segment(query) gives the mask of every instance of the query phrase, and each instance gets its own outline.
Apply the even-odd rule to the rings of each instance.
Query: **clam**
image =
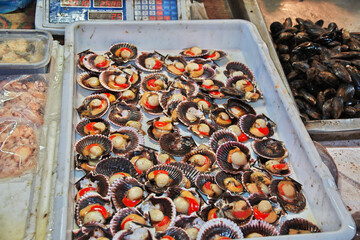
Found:
[[[144,111],[150,114],[158,115],[163,113],[163,109],[160,104],[160,100],[159,93],[155,92],[151,92],[147,91],[142,96],[139,103],[141,107],[142,107]]]
[[[139,228],[143,228],[143,226],[147,226],[149,224],[148,223],[143,215],[137,209],[133,208],[123,208],[118,211],[113,217],[109,225],[114,235],[115,234],[123,230],[134,230]]]
[[[160,146],[161,150],[171,155],[176,156],[183,156],[190,152],[196,145],[195,141],[189,136],[182,136],[178,133],[169,133],[162,136],[159,141]]]
[[[120,70],[107,70],[102,72],[99,76],[99,81],[102,86],[110,91],[117,92],[122,92],[130,88],[131,86],[130,78],[131,76],[124,72]]]
[[[199,172],[203,173],[209,171],[211,168],[216,159],[216,157],[215,153],[210,150],[200,149],[196,149],[186,154],[182,160],[182,162],[184,162],[189,164],[195,167]]]
[[[205,118],[203,112],[201,111],[196,103],[189,101],[184,101],[177,106],[176,110],[178,118],[184,125],[188,126],[193,125],[197,125],[199,124],[201,120]]]
[[[201,206],[201,200],[199,196],[199,195],[194,188],[186,189],[178,187],[171,187],[166,191],[165,195],[170,198],[174,202],[176,209],[177,215],[181,214],[188,215],[188,216],[199,211]]]
[[[258,155],[263,158],[277,160],[281,160],[287,157],[288,156],[288,152],[284,145],[284,143],[275,139],[270,138],[270,139],[252,141],[251,146],[254,152]]]
[[[123,208],[130,207],[134,207],[138,205],[145,199],[147,194],[142,184],[138,182],[135,178],[129,177],[124,177],[126,178],[121,178],[116,180],[112,186],[110,192],[111,198],[113,202],[115,207],[118,211]]]
[[[99,75],[99,74],[91,72],[87,72],[80,74],[78,78],[77,79],[77,83],[82,87],[88,90],[96,91],[104,89],[102,85],[100,84]]]
[[[270,191],[269,187],[272,179],[272,177],[269,173],[259,170],[253,169],[255,170],[247,170],[243,173],[242,180],[243,185],[247,191],[251,194],[256,193],[262,193],[266,195],[270,195]]]
[[[81,228],[76,230],[73,230],[72,235],[72,239],[76,240],[89,239],[97,237],[97,238],[101,237],[105,239],[111,239],[112,237],[111,229],[102,224],[95,222],[91,222],[89,223],[83,224]]]
[[[175,227],[171,227],[164,232],[158,233],[156,235],[157,239],[162,240],[190,240],[189,236],[188,235],[183,229]]]
[[[118,102],[112,106],[108,117],[110,122],[117,126],[125,126],[127,122],[132,121],[141,121],[142,117],[142,114],[139,108],[134,105],[128,104],[124,102]]]
[[[139,134],[137,130],[138,129],[136,129],[132,127],[122,127],[117,130],[110,133],[109,138],[111,139],[113,147],[113,151],[116,155],[123,156],[131,151],[132,151],[136,150],[139,146],[140,145],[144,144],[144,139],[143,135]]]
[[[216,199],[221,195],[223,194],[223,190],[217,185],[215,181],[215,177],[207,174],[199,174],[195,181],[195,184],[199,191],[204,194],[208,196],[209,199]]]
[[[254,215],[254,219],[261,220],[267,222],[267,223],[275,225],[279,223],[281,215],[284,213],[278,203],[273,201],[272,199],[263,194],[256,193],[251,195],[247,199],[253,208]]]
[[[110,106],[110,103],[107,97],[100,94],[95,94],[89,96],[85,98],[81,106],[76,109],[79,114],[81,118],[85,117],[89,119],[93,119],[102,117],[108,110]]]
[[[110,67],[111,62],[107,57],[103,55],[99,55],[95,53],[93,54],[88,54],[84,55],[81,59],[82,62],[84,67],[88,70],[92,72],[99,73],[103,71],[108,70]]]
[[[145,199],[143,203],[140,207],[140,211],[144,212],[144,216],[149,219],[149,221],[155,228],[156,232],[163,232],[167,229],[173,226],[176,215],[176,209],[174,204],[170,198],[161,196],[162,197],[158,197],[154,194],[150,194],[147,199]]]
[[[183,75],[184,71],[185,71],[185,67],[187,63],[185,59],[181,56],[169,56],[169,55],[165,58],[164,62],[167,71],[171,74],[179,76]]]
[[[226,65],[226,69],[224,72],[225,76],[229,78],[237,76],[244,76],[252,82],[254,82],[255,79],[253,74],[249,68],[244,64],[239,62],[230,62]]]
[[[284,210],[289,212],[298,213],[304,210],[306,206],[306,201],[305,197],[301,191],[302,186],[301,185],[301,184],[290,178],[283,178],[285,179],[280,179],[272,180],[270,187],[271,194],[272,196],[276,196],[278,200],[284,209]]]
[[[212,134],[212,135],[209,141],[209,144],[211,148],[215,153],[219,147],[223,144],[230,141],[237,141],[237,136],[232,132],[228,130],[219,130]]]
[[[183,179],[183,174],[181,170],[173,166],[167,164],[165,165],[157,165],[148,169],[146,173],[146,178],[147,180],[144,186],[152,192],[158,193],[162,193],[166,191],[169,187],[174,187],[179,186]]]
[[[250,167],[251,161],[250,150],[244,145],[240,143],[236,142],[228,142],[223,144],[221,144],[216,153],[216,159],[217,163],[222,170],[228,173],[234,174],[238,174],[238,173],[247,169]]]
[[[127,62],[135,60],[137,56],[137,48],[135,45],[128,43],[118,43],[116,44],[115,44],[110,47],[111,59],[115,62],[119,64],[127,63]]]
[[[217,61],[223,59],[227,56],[226,52],[225,52],[221,50],[210,50],[208,54],[203,57],[206,59],[210,59],[214,61]]]
[[[97,222],[103,224],[107,224],[111,218],[114,213],[110,200],[104,198],[97,194],[92,193],[84,194],[76,204],[75,209],[75,217],[77,225],[81,227],[84,224],[92,222]]]
[[[162,70],[164,66],[162,60],[162,55],[161,57],[158,53],[152,52],[154,53],[143,53],[139,56],[138,57],[136,63],[137,67],[138,67],[142,70],[148,72],[158,72]]]
[[[243,143],[248,141],[249,139],[246,134],[244,134],[241,130],[240,126],[238,124],[235,124],[231,125],[226,129],[234,133],[237,137],[237,139],[238,141]]]
[[[158,91],[158,92],[166,90],[169,87],[168,78],[166,75],[159,73],[153,73],[155,74],[146,75],[141,82],[141,87],[144,92],[149,91]]]
[[[241,228],[241,230],[244,236],[244,238],[265,237],[268,236],[278,236],[279,234],[275,227],[264,221],[252,220],[248,225]]]
[[[196,240],[197,235],[201,226],[205,223],[195,212],[188,216],[184,215],[178,215],[175,220],[174,226],[182,229],[186,232],[190,239],[191,240]]]
[[[75,183],[75,187],[77,191],[76,197],[76,201],[77,201],[84,195],[89,192],[98,193],[100,196],[105,197],[108,195],[109,189],[109,184],[110,186],[108,179],[103,175],[95,175],[94,173],[90,172],[89,172],[81,178]]]
[[[109,134],[110,130],[110,124],[107,120],[99,118],[100,119],[91,119],[93,120],[88,119],[84,119],[77,124],[76,128],[76,132],[82,136],[92,135],[99,134],[107,136]]]
[[[261,140],[269,138],[274,135],[273,122],[264,115],[260,115],[246,114],[241,117],[239,122],[242,132],[243,132],[250,138],[257,140]]]
[[[192,58],[201,57],[207,55],[209,51],[205,49],[202,49],[196,46],[185,49],[179,53],[185,57]]]
[[[305,219],[299,218],[293,218],[293,219],[283,222],[281,226],[279,231],[280,233],[280,235],[286,235],[301,234],[312,233],[321,232],[321,231],[318,226],[317,226],[311,222]]]
[[[225,108],[219,107],[210,112],[210,118],[216,126],[220,127],[221,128],[226,128],[234,124],[236,124],[237,120],[238,119],[232,118],[231,118]]]
[[[173,133],[178,131],[178,128],[172,123],[172,119],[168,117],[162,116],[148,121],[147,124],[151,126],[147,129],[148,134],[149,138],[150,138],[155,141],[158,142],[161,137],[162,136],[168,133]]]
[[[184,187],[186,188],[190,188],[192,185],[194,188],[195,184],[195,180],[196,178],[200,173],[196,168],[189,164],[181,162],[173,162],[169,163],[170,166],[174,166],[181,170],[183,173],[185,182]]]
[[[220,171],[216,173],[215,177],[215,181],[219,187],[225,191],[230,191],[230,192],[235,194],[239,194],[245,191],[245,190],[242,184],[242,175],[241,173],[237,174],[230,174],[223,171]]]
[[[139,150],[133,151],[128,154],[127,156],[130,161],[134,166],[138,174],[144,175],[147,170],[155,165],[156,165],[156,156],[154,151],[153,150],[143,147]]]
[[[243,235],[238,225],[234,222],[228,219],[222,218],[216,218],[218,219],[213,219],[205,223],[200,229],[196,239],[199,240],[207,239],[208,240],[231,239],[239,239],[243,238]]]
[[[199,108],[206,114],[208,114],[211,110],[216,108],[217,106],[217,105],[211,98],[204,94],[200,93],[199,93],[194,96],[191,96],[187,99],[190,101],[197,103]]]
[[[109,180],[110,184],[112,184],[115,180],[119,178],[130,177],[137,178],[138,176],[137,172],[135,168],[127,158],[119,157],[109,157],[105,159],[104,159],[96,165],[95,172],[95,173],[105,175]]]
[[[188,127],[189,130],[196,135],[201,138],[207,137],[207,138],[211,137],[214,132],[216,132],[217,129],[215,125],[211,122],[205,119],[206,120],[202,119],[197,125],[192,125]]]
[[[234,99],[229,99],[224,106],[227,111],[230,115],[232,117],[234,117],[238,119],[242,116],[246,114],[252,114],[256,115],[256,112],[253,107],[252,107],[248,104],[240,100]]]
[[[130,80],[131,86],[137,86],[140,82],[141,81],[140,72],[134,65],[130,64],[126,66],[120,66],[117,68],[124,72],[128,74],[130,77],[129,82]]]

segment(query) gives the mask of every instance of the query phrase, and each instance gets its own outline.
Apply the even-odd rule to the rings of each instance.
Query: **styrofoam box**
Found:
[[[79,106],[84,98],[85,94],[76,84],[76,54],[87,49],[97,52],[106,52],[112,44],[120,42],[129,42],[137,46],[140,51],[178,52],[183,48],[197,46],[207,49],[220,49],[229,53],[226,61],[240,61],[246,64],[253,72],[263,94],[265,98],[255,103],[255,107],[258,113],[264,113],[272,119],[277,125],[275,138],[284,142],[289,152],[289,159],[293,172],[292,176],[302,184],[307,201],[307,209],[301,214],[289,214],[287,218],[302,217],[314,222],[322,229],[322,233],[297,236],[282,236],[275,239],[351,239],[355,232],[354,222],[342,201],[330,172],[322,162],[303,124],[298,116],[294,103],[288,94],[270,58],[265,44],[261,39],[254,25],[244,20],[209,20],[205,21],[147,22],[131,22],[123,23],[101,22],[78,22],[70,25],[66,28],[65,41],[65,73],[64,77],[60,150],[59,151],[58,183],[56,191],[57,195],[55,204],[58,217],[55,221],[54,235],[56,239],[69,239],[74,222],[73,217],[73,185],[76,180],[73,159],[74,154],[73,149],[76,138],[74,128],[78,119],[77,113],[74,109]]]

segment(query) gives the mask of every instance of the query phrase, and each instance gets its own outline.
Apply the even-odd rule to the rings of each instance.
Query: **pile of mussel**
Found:
[[[329,23],[327,27],[323,27],[324,21],[320,20],[314,23],[310,20],[305,20],[300,18],[296,18],[297,25],[293,24],[291,18],[286,18],[284,23],[277,22],[273,22],[270,27],[270,31],[281,63],[287,78],[290,87],[302,117],[303,121],[327,119],[352,118],[360,117],[360,33],[352,33],[338,27],[334,22]]]
[[[90,91],[76,111],[81,119],[76,126],[77,140],[75,147],[75,164],[78,171],[84,171],[84,176],[75,183],[75,221],[79,228],[73,231],[73,239],[158,239],[165,240],[236,239],[253,236],[274,236],[284,234],[320,232],[319,228],[305,219],[286,220],[286,213],[299,213],[307,207],[301,184],[289,177],[292,171],[287,160],[288,153],[282,141],[271,138],[274,134],[276,125],[270,118],[257,112],[250,104],[262,98],[253,74],[245,65],[239,62],[226,62],[226,53],[220,50],[211,51],[195,47],[188,48],[173,56],[165,55],[155,52],[138,54],[137,47],[126,42],[113,45],[107,53],[99,54],[88,50],[78,54],[78,85]],[[147,129],[143,129],[143,116],[147,117]]]

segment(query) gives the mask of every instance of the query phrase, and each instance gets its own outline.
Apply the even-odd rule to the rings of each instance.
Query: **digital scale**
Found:
[[[177,20],[188,20],[186,8],[188,0],[37,0],[35,20],[35,28],[49,31],[53,34],[58,35],[63,35],[65,27],[72,22],[83,21],[98,21],[102,20],[111,21],[135,21]]]

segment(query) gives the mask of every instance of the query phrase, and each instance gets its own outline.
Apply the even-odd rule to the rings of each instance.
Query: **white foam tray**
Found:
[[[94,23],[78,22],[67,26],[65,34],[65,63],[63,93],[61,133],[60,138],[58,176],[55,207],[57,212],[53,237],[57,239],[70,239],[73,226],[73,185],[76,180],[73,159],[73,145],[76,140],[74,128],[78,117],[74,109],[80,105],[84,96],[82,90],[78,91],[76,84],[76,54],[87,49],[97,52],[104,52],[113,44],[119,42],[130,42],[136,45],[141,50],[177,51],[183,47],[198,46],[209,49],[220,49],[229,53],[229,60],[243,61],[254,73],[257,81],[264,95],[264,101],[257,103],[256,108],[258,112],[265,112],[277,125],[277,133],[276,138],[284,141],[289,153],[289,158],[296,179],[303,184],[304,192],[307,199],[307,208],[301,216],[314,222],[322,229],[323,233],[311,234],[299,236],[287,236],[275,237],[279,239],[351,239],[355,233],[355,225],[349,213],[344,206],[330,172],[322,162],[308,134],[297,113],[295,106],[279,76],[271,60],[265,44],[261,39],[254,25],[247,21],[241,20],[209,20],[205,21],[148,22],[134,22],[120,23],[104,22]],[[288,218],[296,217],[296,214]]]

